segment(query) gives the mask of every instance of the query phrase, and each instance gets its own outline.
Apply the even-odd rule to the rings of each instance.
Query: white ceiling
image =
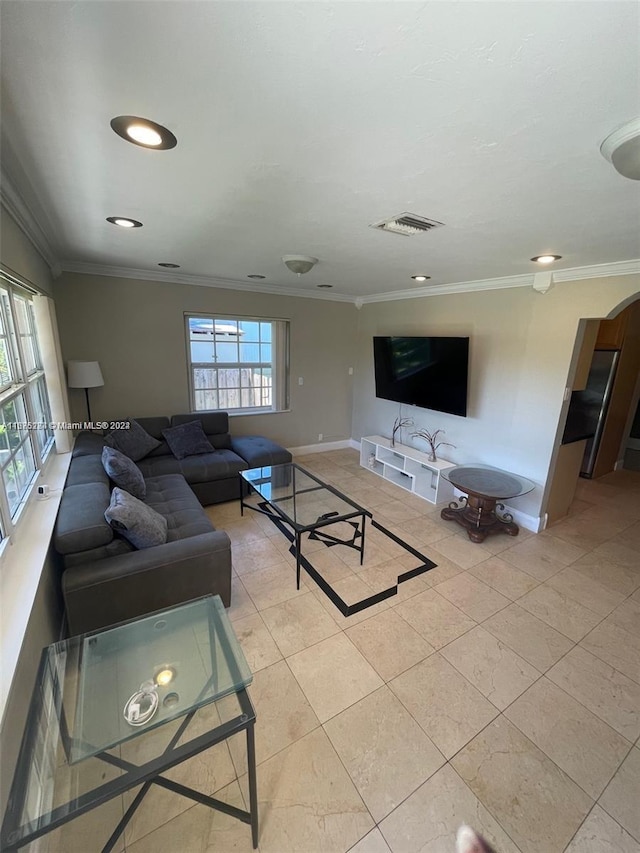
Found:
[[[262,273],[266,281],[250,287],[363,298],[418,288],[409,276],[425,272],[432,286],[533,273],[530,257],[547,251],[563,255],[557,270],[640,258],[640,183],[620,177],[598,151],[608,133],[640,113],[640,5],[634,2],[438,2],[269,2],[66,0],[3,0],[1,7],[3,167],[6,181],[34,214],[63,270],[98,267],[144,270],[147,277],[166,278],[157,262],[178,262],[180,281],[194,276],[249,285],[248,274]],[[122,113],[143,116],[168,126],[179,140],[171,151],[150,151],[126,143],[109,128],[110,119]],[[446,227],[411,238],[375,231],[368,225],[406,211],[444,222]],[[319,265],[299,279],[282,265],[282,254],[316,255]],[[113,214],[142,220],[144,228],[126,231],[104,221]],[[332,291],[317,291],[317,284],[332,284]]]

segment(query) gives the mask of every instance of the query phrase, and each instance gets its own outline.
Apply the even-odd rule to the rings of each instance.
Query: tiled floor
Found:
[[[455,828],[463,821],[476,826],[503,853],[640,853],[640,473],[621,471],[595,482],[581,481],[570,517],[541,534],[495,537],[480,545],[470,543],[462,529],[440,519],[438,510],[359,467],[356,451],[342,450],[297,459],[373,510],[375,517],[436,561],[438,568],[406,584],[398,597],[345,620],[309,579],[297,593],[288,542],[268,521],[252,514],[241,521],[237,504],[209,508],[210,517],[232,537],[234,552],[233,603],[229,614],[255,676],[250,692],[256,707],[261,853],[453,853]],[[162,790],[151,791],[124,838],[128,853],[250,853],[250,832],[247,826]],[[197,759],[182,768],[182,778],[205,779],[206,792],[241,806],[247,793],[243,742],[237,740]],[[313,554],[336,586],[352,591],[370,588],[371,579],[395,560],[378,541],[363,568],[337,559],[338,548]],[[56,850],[83,853],[99,848],[113,826],[113,808],[84,817]]]

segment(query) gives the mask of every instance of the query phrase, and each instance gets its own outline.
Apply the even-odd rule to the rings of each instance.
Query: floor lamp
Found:
[[[88,419],[91,423],[91,416],[89,396],[89,388],[104,386],[104,382],[99,363],[96,361],[68,361],[68,386],[71,388],[84,388],[86,397]]]

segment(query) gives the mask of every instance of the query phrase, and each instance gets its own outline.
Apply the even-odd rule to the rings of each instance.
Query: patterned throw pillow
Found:
[[[146,484],[139,468],[131,459],[116,449],[106,446],[103,450],[101,460],[106,473],[115,484],[137,498],[143,501],[146,496]]]
[[[162,433],[175,457],[181,459],[190,456],[214,452],[214,448],[205,434],[200,421],[195,420],[163,430]]]
[[[137,549],[143,549],[166,543],[167,536],[167,522],[165,518],[150,507],[120,488],[115,486],[112,493],[110,505],[105,512],[105,518],[112,528],[118,532],[124,537]]]
[[[160,446],[161,442],[152,437],[138,422],[133,419],[128,419],[129,428],[114,430],[105,437],[105,444],[119,451],[135,462],[139,461],[153,450]]]

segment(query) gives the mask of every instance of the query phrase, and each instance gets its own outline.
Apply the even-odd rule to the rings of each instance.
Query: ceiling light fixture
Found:
[[[178,268],[181,266],[178,264],[167,262],[159,262],[158,265],[164,268],[173,269]]]
[[[544,255],[536,256],[531,258],[530,260],[541,264],[549,264],[561,259],[562,256],[556,255],[546,254]]]
[[[421,282],[425,281],[431,278],[432,277],[422,274],[418,274],[420,275],[412,275],[411,278],[416,281]]]
[[[266,276],[259,274],[250,274],[246,276],[248,277],[247,278],[254,280],[262,280],[266,278]]]
[[[114,132],[126,141],[139,146],[159,150],[166,150],[174,148],[177,144],[177,140],[173,133],[163,126],[148,119],[134,116],[118,116],[111,120],[110,125]]]
[[[142,223],[136,220],[124,217],[107,217],[106,220],[110,223],[118,226],[124,228],[137,228],[142,227]]]
[[[600,149],[601,155],[610,162],[619,174],[633,180],[640,180],[640,118],[636,118],[614,131],[602,142]]]
[[[318,263],[318,259],[310,256],[300,255],[286,255],[281,258],[288,269],[299,276],[308,272]]]

